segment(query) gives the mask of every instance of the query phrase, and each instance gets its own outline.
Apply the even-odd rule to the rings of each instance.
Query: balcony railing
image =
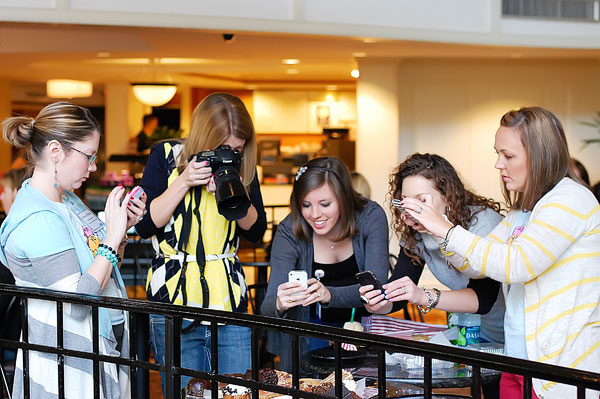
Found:
[[[472,367],[471,388],[473,398],[480,398],[481,372],[482,368],[497,370],[523,375],[525,384],[525,398],[530,398],[532,377],[576,386],[578,398],[584,398],[586,389],[600,390],[600,374],[474,351],[424,342],[403,340],[395,338],[289,320],[142,301],[85,295],[12,286],[0,284],[0,295],[14,295],[23,299],[22,330],[23,342],[0,339],[0,347],[23,349],[24,368],[25,398],[29,398],[27,354],[29,350],[57,354],[59,398],[64,398],[64,358],[69,356],[93,361],[95,382],[99,380],[100,361],[129,366],[132,397],[138,397],[137,376],[138,370],[165,372],[165,394],[167,399],[180,398],[180,380],[182,375],[204,378],[212,382],[211,399],[217,399],[219,382],[251,387],[253,399],[258,399],[258,389],[297,397],[324,399],[330,396],[301,391],[299,387],[300,371],[299,339],[303,336],[334,341],[335,365],[335,398],[342,398],[342,342],[367,347],[378,355],[378,398],[386,398],[386,372],[385,351],[410,354],[424,357],[424,372],[423,397],[432,398],[432,358],[468,365]],[[119,309],[129,311],[131,349],[136,347],[136,316],[154,314],[165,315],[166,348],[165,364],[161,365],[140,359],[134,352],[126,359],[99,354],[98,307]],[[240,325],[251,328],[252,381],[218,374],[217,326],[222,323]],[[259,366],[259,333],[261,329],[291,334],[293,364],[291,388],[258,382]],[[183,318],[199,320],[210,323],[212,335],[211,344],[211,371],[203,372],[180,367],[180,350],[181,324]],[[89,353],[63,348],[63,309],[65,303],[88,305],[92,308],[93,342],[93,352]],[[28,343],[27,297],[55,302],[57,310],[57,346],[48,346]],[[99,384],[95,384],[94,398],[100,398]]]

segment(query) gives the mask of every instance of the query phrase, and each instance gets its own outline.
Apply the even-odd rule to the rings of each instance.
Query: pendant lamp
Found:
[[[173,84],[163,83],[132,83],[133,91],[136,98],[145,105],[156,107],[161,106],[169,102],[174,96],[177,90],[177,86]]]

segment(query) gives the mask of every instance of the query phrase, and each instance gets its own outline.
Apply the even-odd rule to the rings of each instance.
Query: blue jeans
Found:
[[[251,334],[249,328],[235,325],[218,326],[218,364],[219,374],[242,373],[251,368]],[[211,357],[211,339],[210,326],[200,325],[193,330],[181,335],[181,367],[202,371],[210,371]],[[150,343],[157,364],[163,365],[165,361],[165,330],[164,317],[160,315],[150,315]],[[181,376],[181,388],[186,386],[191,377]],[[191,325],[190,321],[182,320],[182,330]],[[164,373],[160,373],[162,389],[164,394]]]

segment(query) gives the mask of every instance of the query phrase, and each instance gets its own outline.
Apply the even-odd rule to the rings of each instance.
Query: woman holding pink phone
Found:
[[[291,213],[280,224],[274,237],[271,259],[271,272],[267,293],[261,308],[263,315],[327,324],[340,327],[351,318],[352,308],[357,308],[356,320],[367,313],[361,303],[355,274],[370,269],[381,282],[387,282],[388,264],[388,234],[387,219],[380,205],[361,196],[353,189],[349,172],[340,159],[333,157],[325,157],[312,160],[300,168],[296,176],[290,201]],[[269,338],[269,350],[281,356],[281,369],[291,370],[291,353],[290,340],[278,335]],[[288,273],[292,271],[305,272],[308,279],[306,288],[298,281],[289,281]],[[318,348],[319,343],[313,342],[313,346],[304,338],[301,342],[301,353]]]

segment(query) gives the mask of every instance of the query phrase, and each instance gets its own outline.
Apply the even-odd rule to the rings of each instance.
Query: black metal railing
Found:
[[[231,383],[252,388],[252,399],[258,399],[258,390],[311,399],[322,399],[328,396],[300,391],[300,361],[299,344],[301,337],[310,337],[333,341],[335,357],[335,398],[342,398],[342,342],[367,347],[377,355],[378,398],[386,398],[386,369],[385,352],[398,352],[424,357],[423,397],[432,398],[432,358],[469,365],[472,369],[471,388],[472,398],[480,398],[481,372],[483,368],[523,375],[525,384],[525,398],[531,398],[531,381],[533,377],[570,385],[577,387],[577,398],[584,398],[586,389],[600,390],[600,374],[458,348],[433,344],[426,342],[402,340],[396,338],[282,319],[143,301],[94,296],[12,286],[0,284],[0,295],[14,295],[23,299],[22,342],[0,339],[0,347],[22,349],[25,398],[29,398],[28,358],[27,353],[32,350],[54,354],[58,357],[59,382],[59,398],[64,398],[64,360],[66,356],[92,360],[94,365],[93,371],[95,382],[99,381],[100,362],[129,366],[132,398],[138,397],[136,378],[138,370],[165,372],[165,394],[168,399],[179,398],[181,394],[180,383],[182,375],[204,378],[212,382],[211,394],[213,399],[218,397],[217,383]],[[129,312],[131,349],[136,347],[136,315],[158,314],[165,316],[165,364],[161,365],[139,359],[133,350],[128,359],[99,354],[98,311],[100,307],[125,310]],[[261,328],[291,335],[293,365],[292,372],[292,388],[257,382],[260,364],[258,356],[259,332]],[[251,329],[252,381],[226,375],[218,375],[218,338],[217,329],[219,324],[232,324],[247,327]],[[184,318],[199,320],[210,323],[211,335],[211,371],[205,372],[181,368],[180,361],[181,322]],[[64,303],[87,305],[91,307],[93,331],[93,352],[89,353],[65,348],[63,344],[63,321],[62,312]],[[55,347],[28,343],[27,298],[46,300],[56,302],[57,310],[57,342]],[[99,384],[95,383],[94,398],[100,398]]]

